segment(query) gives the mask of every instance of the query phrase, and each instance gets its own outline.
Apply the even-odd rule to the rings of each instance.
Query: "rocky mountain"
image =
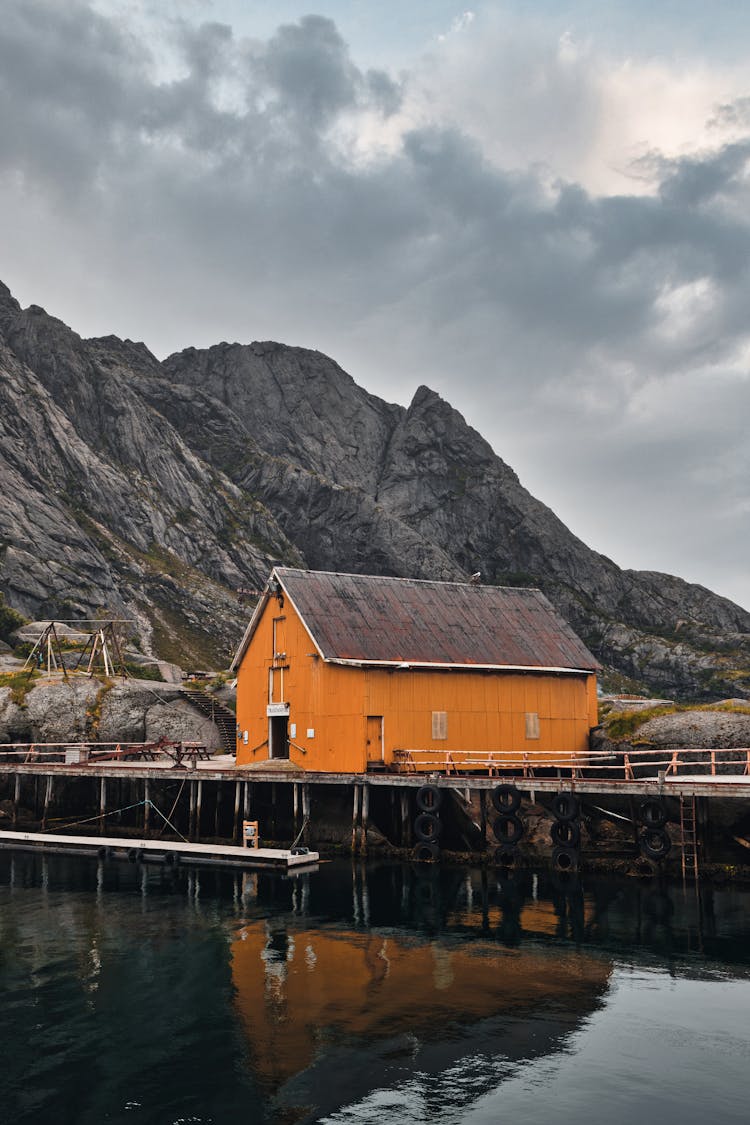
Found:
[[[105,611],[132,619],[142,647],[183,664],[225,662],[249,614],[237,591],[261,585],[274,562],[328,569],[460,580],[478,569],[487,583],[539,585],[604,663],[609,684],[692,698],[750,695],[750,613],[701,587],[659,573],[624,571],[586,546],[521,485],[516,475],[447,402],[422,386],[408,408],[386,403],[358,386],[336,363],[319,353],[274,343],[220,344],[205,350],[188,349],[160,362],[142,345],[112,337],[85,340],[36,305],[23,310],[5,287],[0,288],[0,587],[9,605],[29,616],[92,617]]]

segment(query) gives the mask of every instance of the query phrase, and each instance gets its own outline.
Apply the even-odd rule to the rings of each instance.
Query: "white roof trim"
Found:
[[[526,665],[459,663],[441,662],[399,661],[360,659],[330,658],[323,657],[327,663],[356,667],[387,667],[406,670],[417,669],[460,669],[470,671],[498,671],[541,672],[559,674],[588,675],[596,675],[596,669],[580,669],[565,667]]]

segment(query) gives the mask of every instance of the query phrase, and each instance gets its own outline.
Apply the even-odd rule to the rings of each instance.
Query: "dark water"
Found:
[[[151,868],[1,852],[0,868],[0,1122],[62,1125],[293,1122],[369,1123],[538,1122],[629,1125],[634,1122],[714,1125],[750,1121],[750,891],[736,888],[683,892],[682,888],[590,877],[566,883],[528,873],[506,880],[478,871],[420,872],[408,866],[331,864],[300,880]]]

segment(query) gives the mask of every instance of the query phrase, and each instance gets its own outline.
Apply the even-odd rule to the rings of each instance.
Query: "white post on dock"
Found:
[[[105,815],[106,809],[106,791],[107,787],[106,783],[106,779],[103,775],[100,779],[100,788],[99,809],[100,825],[102,834],[106,835],[107,828]]]

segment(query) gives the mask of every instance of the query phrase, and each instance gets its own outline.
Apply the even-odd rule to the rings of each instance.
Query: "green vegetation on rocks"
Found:
[[[11,688],[11,701],[21,708],[25,708],[27,694],[32,689],[34,680],[40,674],[33,669],[29,669],[24,671],[12,672],[0,674],[0,688]]]

